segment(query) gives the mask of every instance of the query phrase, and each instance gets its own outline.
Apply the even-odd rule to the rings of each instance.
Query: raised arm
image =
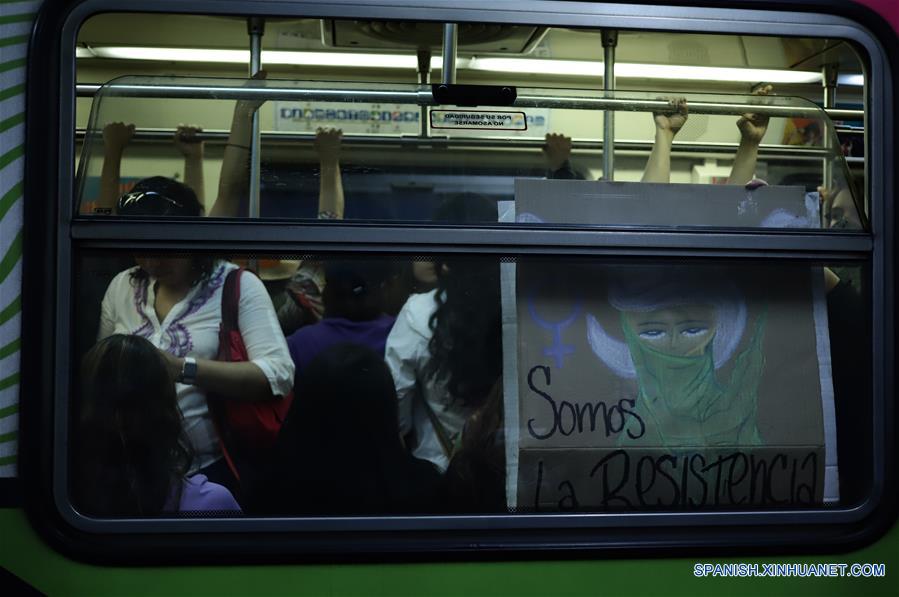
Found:
[[[542,151],[547,167],[547,179],[579,179],[583,178],[571,167],[570,159],[572,148],[572,139],[564,134],[548,133],[545,137],[545,141]]]
[[[342,129],[329,129],[319,128],[317,131],[314,146],[320,160],[320,185],[318,211],[319,217],[330,219],[343,219],[345,204],[339,160],[342,135]]]
[[[97,213],[113,213],[120,194],[120,184],[121,164],[123,153],[133,136],[135,128],[134,124],[126,124],[122,122],[113,122],[106,125],[103,130],[104,154],[100,180],[100,193],[96,206]]]
[[[202,128],[198,126],[179,124],[174,136],[173,142],[184,157],[184,183],[193,190],[205,210],[205,192],[203,168],[204,142],[198,137],[198,133],[202,132]]]
[[[659,182],[666,183],[670,181],[670,168],[671,150],[674,137],[685,123],[688,117],[687,101],[683,98],[669,99],[670,109],[660,112],[654,113],[655,129],[655,140],[642,177],[641,182]]]
[[[759,145],[767,129],[769,119],[767,115],[752,113],[745,113],[738,119],[737,125],[741,133],[741,141],[734,159],[733,168],[726,184],[744,185],[754,179]],[[755,95],[768,95],[773,92],[773,85],[765,85],[754,91]]]
[[[252,128],[253,116],[265,100],[238,100],[235,105],[229,137],[224,152],[217,196],[214,204],[207,214],[214,217],[237,217],[241,199],[246,196],[249,188],[250,168],[250,148],[252,141]],[[256,79],[265,79],[266,71],[261,71],[251,78]]]

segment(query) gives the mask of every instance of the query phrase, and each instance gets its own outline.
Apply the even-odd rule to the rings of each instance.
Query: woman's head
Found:
[[[175,256],[142,255],[134,257],[139,269],[132,274],[132,280],[141,281],[151,278],[167,286],[184,286],[189,287],[210,276],[218,260],[214,257],[202,256]]]
[[[384,298],[385,285],[395,269],[390,261],[375,259],[357,259],[353,260],[336,260],[325,263],[325,285],[321,295],[326,317],[339,317],[355,321],[367,321],[375,319],[384,312]]]
[[[855,230],[864,229],[859,215],[860,211],[857,207],[849,186],[838,189],[826,189],[822,187],[818,188],[821,199],[821,207],[823,214],[823,225],[827,228]]]
[[[483,195],[472,193],[459,193],[447,196],[436,209],[433,221],[437,223],[454,224],[474,224],[497,223],[497,204]],[[413,262],[413,273],[419,281],[432,280],[439,283],[441,277],[446,278],[449,269],[455,265],[455,277],[459,280],[459,267],[472,267],[472,262],[464,257],[455,260],[451,255],[443,258],[434,259],[430,263],[422,262]]]
[[[157,515],[171,496],[174,481],[182,477],[190,466],[191,455],[183,436],[182,423],[174,382],[169,376],[164,359],[152,344],[141,337],[129,335],[113,335],[97,343],[82,361],[78,431],[77,467],[81,472],[73,489],[81,497],[82,507],[93,513],[105,515]]]
[[[412,262],[411,269],[412,275],[415,281],[420,284],[432,288],[435,286],[438,280],[438,276],[434,262],[429,260],[416,260]]]
[[[139,180],[131,190],[120,197],[117,204],[117,214],[128,216],[159,216],[198,217],[203,214],[204,208],[197,198],[195,192],[188,186],[172,179],[160,176],[156,176]]]
[[[458,193],[446,196],[434,212],[433,223],[456,224],[494,223],[498,220],[496,204],[482,195],[471,193]],[[417,259],[412,262],[411,269],[412,276],[417,286],[428,290],[437,285],[440,274],[446,272],[447,264],[444,260]]]
[[[138,181],[131,190],[120,198],[117,205],[117,214],[128,216],[164,216],[197,217],[203,215],[203,207],[190,187],[172,179],[156,176]],[[191,285],[210,274],[214,259],[190,257],[135,257],[140,269],[132,279],[144,279],[149,276],[167,285]]]

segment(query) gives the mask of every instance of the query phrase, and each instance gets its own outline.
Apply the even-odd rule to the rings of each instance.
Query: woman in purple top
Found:
[[[78,417],[74,437],[74,450],[72,491],[75,505],[86,514],[103,517],[157,516],[176,512],[199,511],[217,514],[240,514],[240,508],[228,490],[207,480],[203,475],[185,476],[192,462],[192,450],[184,432],[174,382],[169,375],[164,359],[149,341],[139,336],[116,334],[99,341],[84,359],[81,372],[81,391],[76,406]]]
[[[180,500],[176,509],[175,504],[175,491],[164,509],[168,511],[215,513],[229,513],[240,512],[240,508],[233,496],[224,486],[208,481],[204,474],[196,474],[190,477],[184,478],[181,484]]]
[[[295,382],[300,379],[301,372],[319,353],[336,344],[347,343],[365,346],[383,356],[387,337],[396,319],[383,313],[385,284],[394,270],[393,263],[383,260],[357,259],[351,260],[332,261],[325,266],[325,282],[322,298],[324,306],[324,317],[320,322],[300,328],[287,339],[288,348],[296,368]]]

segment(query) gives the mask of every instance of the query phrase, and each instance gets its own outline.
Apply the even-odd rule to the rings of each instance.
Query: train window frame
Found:
[[[836,37],[852,41],[867,53],[866,155],[871,229],[865,234],[716,231],[568,231],[563,228],[535,231],[410,225],[330,223],[326,226],[247,221],[177,222],[78,221],[73,205],[75,42],[80,25],[94,14],[119,11],[179,14],[208,14],[210,6],[202,2],[130,2],[126,6],[112,0],[86,0],[66,5],[47,1],[36,23],[28,75],[28,134],[58,148],[49,160],[31,143],[26,152],[26,186],[32,198],[25,206],[25,252],[23,274],[23,321],[22,370],[22,475],[32,519],[58,547],[73,555],[111,561],[150,555],[158,559],[205,560],[217,556],[297,554],[310,557],[374,553],[433,554],[518,551],[712,548],[724,545],[746,549],[777,546],[788,549],[835,550],[873,539],[890,525],[894,515],[889,489],[895,486],[892,447],[894,385],[889,365],[895,357],[893,266],[895,218],[890,202],[895,186],[888,160],[895,144],[895,73],[883,44],[895,44],[895,38],[876,34],[878,23],[856,9],[845,16],[810,11],[799,2],[757,3],[748,8],[709,8],[702,5],[655,7],[651,12],[646,5],[535,1],[517,2],[514,9],[486,9],[478,2],[459,0],[452,9],[431,1],[409,6],[386,6],[363,0],[329,3],[219,2],[215,14],[242,16],[397,19],[448,22],[484,21],[538,25],[745,34],[764,25],[766,33],[788,35],[801,25],[809,37]],[[73,310],[66,291],[72,288],[74,248],[341,253],[355,251],[419,254],[426,252],[539,255],[612,255],[626,257],[765,258],[813,263],[829,259],[870,261],[872,274],[873,466],[872,494],[860,505],[822,510],[564,514],[412,516],[340,518],[95,520],[75,512],[66,493],[66,454],[68,375],[47,376],[47,371],[67,371]],[[660,28],[659,15],[672,19]]]

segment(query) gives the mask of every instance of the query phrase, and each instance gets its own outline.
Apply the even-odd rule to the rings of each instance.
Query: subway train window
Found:
[[[443,255],[422,258],[306,255],[244,256],[87,251],[78,255],[76,292],[81,306],[74,325],[71,431],[74,446],[67,469],[74,504],[90,514],[159,516],[222,510],[259,516],[599,512],[819,509],[858,504],[869,491],[872,479],[863,438],[870,435],[871,383],[868,324],[870,285],[864,264],[701,263],[678,261]],[[195,502],[205,490],[225,497]]]
[[[116,536],[130,553],[203,546],[217,553],[323,553],[652,546],[844,544],[882,508],[893,386],[888,367],[894,356],[890,72],[882,49],[865,29],[845,19],[814,14],[685,9],[681,19],[660,22],[627,5],[526,2],[515,12],[423,4],[407,10],[373,3],[323,5],[222,2],[217,15],[162,13],[140,3],[116,13],[86,0],[63,19],[59,94],[43,98],[60,151],[31,163],[29,183],[53,196],[36,222],[45,275],[28,272],[45,348],[30,359],[35,395],[43,396],[41,480],[60,528],[109,555]]]

